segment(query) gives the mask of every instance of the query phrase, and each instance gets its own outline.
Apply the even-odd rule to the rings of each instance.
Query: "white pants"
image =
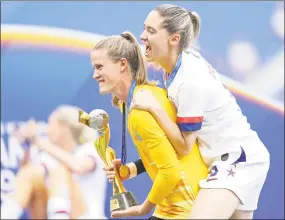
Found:
[[[95,211],[87,211],[87,212],[78,218],[79,219],[107,219],[106,216],[103,215],[99,215],[94,212]]]
[[[267,174],[269,167],[270,162],[265,162],[249,163],[245,162],[232,165],[224,161],[215,161],[209,169],[210,172],[208,176],[205,180],[200,181],[200,188],[221,188],[228,189],[235,193],[239,199],[240,203],[237,208],[237,210],[251,211],[256,210],[259,198],[260,193],[266,179]]]

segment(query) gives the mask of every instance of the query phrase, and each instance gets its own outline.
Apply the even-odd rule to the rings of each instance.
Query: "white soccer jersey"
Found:
[[[105,166],[104,163],[99,156],[92,142],[88,142],[75,148],[73,152],[74,156],[81,156],[92,157],[95,161],[95,165],[94,169],[87,173],[83,174],[73,174],[74,180],[79,184],[81,192],[86,203],[88,207],[88,213],[85,214],[87,218],[98,218],[102,219],[105,218],[105,202],[107,186],[107,179],[103,170]],[[33,163],[38,164],[42,164],[45,168],[49,170],[55,168],[59,162],[54,158],[45,152],[35,152],[36,156],[34,156]]]
[[[203,57],[197,51],[191,51],[187,53],[185,51],[180,55],[174,69],[166,81],[166,85],[168,92],[168,97],[173,103],[177,110],[177,123],[181,131],[197,131],[198,135],[198,141],[201,154],[205,163],[209,165],[216,160],[221,158],[222,154],[230,153],[230,159],[234,162],[244,162],[250,160],[268,161],[268,153],[265,147],[259,139],[255,131],[251,130],[250,126],[238,105],[235,99],[231,94],[224,86],[221,81],[219,75]],[[255,140],[255,146],[250,146],[245,144],[245,140]],[[242,152],[246,152],[245,156],[241,157]],[[243,161],[236,161],[238,159]]]
[[[107,186],[107,179],[103,170],[105,166],[103,161],[99,156],[92,141],[76,148],[74,151],[74,154],[79,156],[89,156],[94,158],[96,164],[95,169],[88,173],[81,175],[83,174],[77,175],[79,174],[73,174],[74,178],[76,178],[79,183],[81,191],[87,204],[89,208],[89,215],[88,213],[89,218],[104,218],[105,216],[104,211],[105,213],[105,202]]]

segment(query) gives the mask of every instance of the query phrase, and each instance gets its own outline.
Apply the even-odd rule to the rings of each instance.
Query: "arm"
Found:
[[[25,148],[24,152],[24,156],[20,164],[20,167],[24,167],[27,163],[28,165],[29,159],[29,150],[26,150]]]
[[[14,132],[13,136],[18,140],[22,147],[24,151],[24,155],[23,158],[20,163],[20,167],[24,167],[29,161],[30,157],[30,142],[26,140],[24,136],[22,135],[23,127],[19,128],[17,128]]]
[[[164,131],[178,153],[184,155],[189,153],[196,140],[197,136],[197,131],[201,129],[203,119],[205,104],[205,89],[199,85],[191,84],[183,84],[180,88],[177,95],[177,120],[175,124],[170,118],[160,105],[155,105],[149,109],[150,111],[156,119]]]
[[[21,138],[18,136],[21,134],[17,134],[19,135],[16,135],[16,139],[17,137],[19,141],[24,150],[24,156],[21,162],[20,167],[24,167],[27,163],[28,165],[28,163],[30,159],[30,142],[26,140],[25,141],[23,137]]]
[[[175,150],[179,155],[185,155],[189,154],[190,151],[195,142],[197,137],[197,132],[181,131],[180,130],[178,126],[167,114],[164,109],[160,106],[152,109],[151,110],[152,115],[153,115],[158,122],[161,127],[164,131],[169,139]]]
[[[60,148],[53,145],[48,141],[46,141],[41,138],[37,136],[37,137],[33,138],[32,140],[33,144],[37,146],[42,150],[46,152],[59,161],[69,169],[73,172],[78,173],[85,173],[89,172],[94,169],[95,169],[95,160],[93,157],[83,156],[75,156],[68,152]]]
[[[145,111],[140,111],[140,114],[133,114],[138,116],[132,120],[134,129],[142,138],[145,144],[148,149],[153,162],[155,162],[158,169],[158,172],[153,182],[153,185],[150,191],[147,199],[146,204],[158,204],[166,197],[171,193],[181,179],[179,162],[177,158],[176,154],[171,144],[165,134],[151,114]],[[139,111],[137,110],[131,110],[134,111]]]
[[[143,164],[141,159],[139,159],[133,162],[127,163],[126,165],[129,169],[128,177],[125,179],[131,179],[140,174],[146,172],[146,170]]]
[[[150,109],[150,111],[157,121],[158,123],[166,134],[166,135],[169,139],[169,140],[175,149],[176,153],[180,155],[187,155],[189,152],[189,148],[186,146],[192,146],[194,143],[191,145],[187,145],[187,144],[183,137],[179,128],[175,122],[168,116],[166,112],[162,107],[161,105],[157,106],[154,106],[154,107]]]
[[[141,174],[142,173],[146,172],[146,170],[143,164],[141,159],[139,159],[134,162],[134,163],[136,167],[137,171],[137,175]]]
[[[116,172],[118,172],[122,180],[128,180],[133,178],[142,173],[146,171],[141,159],[136,160],[135,162],[131,162],[124,165],[121,164],[121,159],[116,159],[112,161],[112,166],[104,167],[104,169],[105,173],[109,180],[109,182],[113,182],[116,174]],[[121,170],[122,166],[125,169]]]
[[[142,205],[134,206],[122,211],[117,211],[111,213],[113,218],[129,216],[140,216],[145,215],[148,213],[158,204],[173,191],[181,179],[179,163],[175,152],[167,137],[154,118],[149,112],[145,111],[141,111],[136,118],[132,118],[132,126],[137,133],[143,140],[150,153],[151,157],[156,164],[158,172],[154,179],[153,184],[148,196],[145,200]],[[139,111],[134,109],[131,111]]]

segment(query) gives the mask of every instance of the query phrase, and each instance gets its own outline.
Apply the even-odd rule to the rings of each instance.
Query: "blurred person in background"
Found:
[[[193,149],[190,154],[184,155],[177,155],[174,149],[165,134],[151,114],[146,111],[131,109],[133,95],[142,88],[152,91],[163,107],[174,122],[176,118],[176,112],[170,102],[167,98],[165,89],[159,88],[154,83],[146,81],[146,68],[142,53],[138,44],[134,36],[130,32],[126,32],[118,36],[111,36],[104,39],[96,44],[91,54],[91,62],[94,69],[94,73],[93,77],[99,84],[99,89],[101,94],[107,94],[112,93],[113,97],[113,105],[120,108],[126,106],[128,130],[145,166],[145,168],[153,183],[150,191],[144,202],[140,205],[134,206],[123,211],[113,211],[111,217],[136,216],[142,216],[148,214],[155,206],[155,210],[151,219],[176,219],[187,218],[199,189],[199,181],[207,176],[207,169],[201,158],[197,145],[193,142]],[[112,177],[106,167],[106,173],[111,181]]]
[[[62,105],[55,109],[49,117],[48,124],[48,138],[39,137],[37,125],[34,120],[30,120],[25,127],[20,128],[16,133],[19,140],[26,145],[32,145],[40,149],[40,151],[37,157],[33,159],[26,157],[26,162],[20,170],[16,178],[14,190],[4,202],[1,207],[1,218],[16,219],[20,217],[24,209],[29,208],[31,219],[68,219],[105,218],[104,210],[106,189],[106,178],[103,170],[104,164],[97,153],[95,148],[93,142],[97,137],[97,133],[92,129],[78,122],[78,110],[75,106]]]
[[[143,32],[140,37],[145,47],[145,55],[148,62],[155,62],[165,70],[165,80],[168,96],[177,111],[177,123],[176,125],[150,91],[142,90],[135,94],[133,108],[148,111],[153,115],[173,145],[185,151],[192,151],[193,144],[197,139],[202,158],[209,168],[210,173],[208,177],[200,182],[201,188],[192,208],[190,218],[205,219],[209,218],[227,219],[231,218],[246,219],[251,219],[257,207],[260,193],[266,179],[270,161],[268,151],[259,138],[256,132],[252,130],[235,99],[223,85],[217,72],[200,54],[196,49],[196,41],[200,31],[200,19],[198,14],[194,12],[189,12],[184,8],[174,5],[163,4],[158,6],[151,11],[145,20]]]

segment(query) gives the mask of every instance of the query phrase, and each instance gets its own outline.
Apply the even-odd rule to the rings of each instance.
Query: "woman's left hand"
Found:
[[[20,141],[23,142],[26,140],[29,140],[36,136],[38,132],[37,124],[35,120],[32,119],[28,121],[27,122],[25,125],[23,125],[14,132],[15,137]]]
[[[139,206],[134,206],[129,208],[125,210],[119,211],[115,211],[111,213],[111,217],[113,218],[117,218],[131,216],[140,216],[145,214],[142,214],[141,209],[141,205],[137,205]]]
[[[160,107],[160,104],[152,94],[152,92],[148,90],[141,89],[141,90],[136,93],[133,98],[132,105],[131,103],[131,108],[142,110],[150,111],[151,113],[152,109]]]
[[[125,210],[119,211],[115,211],[111,213],[111,217],[114,218],[124,217],[131,216],[143,216],[149,213],[155,206],[155,204],[150,203],[147,199],[143,204],[131,207]]]

